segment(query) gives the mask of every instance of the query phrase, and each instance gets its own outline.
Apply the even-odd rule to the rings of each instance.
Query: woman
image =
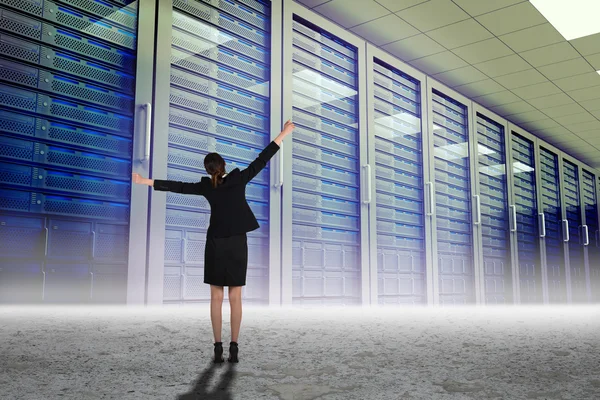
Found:
[[[238,338],[242,317],[241,290],[246,282],[247,261],[248,257],[246,233],[258,229],[259,225],[245,198],[245,186],[262,170],[279,149],[284,138],[292,132],[295,127],[291,121],[286,121],[282,131],[243,172],[236,168],[227,175],[223,158],[218,153],[209,153],[204,160],[205,168],[210,177],[203,177],[200,182],[192,183],[143,178],[139,174],[133,173],[133,183],[152,186],[155,190],[200,195],[207,199],[211,207],[211,214],[205,249],[204,282],[211,285],[211,319],[215,341],[214,346],[214,362],[224,362],[221,338],[223,287],[229,286],[229,300],[231,307],[231,337],[228,362],[238,362]]]

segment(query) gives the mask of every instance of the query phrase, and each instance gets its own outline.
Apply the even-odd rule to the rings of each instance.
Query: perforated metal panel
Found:
[[[374,105],[375,161],[377,213],[377,238],[378,300],[380,304],[422,304],[426,302],[426,269],[424,249],[424,220],[423,183],[420,82],[375,57],[373,66],[374,96],[372,100]]]
[[[545,238],[546,258],[546,266],[548,277],[548,285],[549,301],[552,303],[566,303],[567,299],[567,295],[565,283],[565,256],[561,222],[562,218],[562,210],[560,186],[560,173],[558,156],[545,148],[540,147],[540,151],[541,179],[540,183],[542,194],[542,200],[546,234]],[[533,226],[525,226],[533,228]]]
[[[471,196],[469,139],[468,128],[468,111],[466,106],[433,88],[432,98],[434,155],[436,205],[437,241],[440,296],[440,304],[466,304],[474,301],[474,264],[472,243]]]
[[[540,247],[538,238],[539,232],[537,197],[536,167],[535,160],[535,147],[531,141],[516,133],[512,132],[512,147],[514,192],[517,217],[518,254],[520,274],[521,303],[538,302],[541,298]]]
[[[567,160],[563,159],[563,174],[565,193],[564,192],[566,214],[568,223],[569,238],[568,239],[570,277],[573,302],[587,302],[586,274],[585,270],[583,241],[582,232],[582,224],[580,193],[580,173],[578,167]]]
[[[293,28],[293,69],[292,117],[297,127],[292,139],[292,302],[305,304],[357,304],[361,298],[360,255],[360,197],[359,143],[358,122],[356,48],[294,15]]]
[[[228,170],[236,168],[243,169],[258,156],[269,141],[269,116],[270,8],[268,2],[248,1],[222,1],[174,0],[171,59],[169,127],[168,136],[167,179],[188,182],[198,181],[206,174],[203,163],[204,157],[210,152],[217,152],[224,157]],[[210,206],[204,197],[168,193],[166,219],[164,301],[201,301],[210,299],[210,292],[204,282],[204,242],[210,218]],[[247,285],[259,290],[252,292],[245,288],[244,296],[254,293],[254,300],[264,302],[267,298],[268,269],[269,227],[268,214],[269,196],[269,174],[268,167],[247,186],[247,199],[261,226],[258,230],[248,233],[249,263]]]
[[[32,299],[53,302],[105,301],[108,297],[125,299],[124,277],[127,271],[129,205],[135,77],[137,14],[137,3],[127,0],[0,0],[0,208],[5,224],[0,230],[5,237],[0,248],[0,269],[14,264],[7,257],[22,257],[23,272],[11,270],[10,275],[19,276],[26,282],[30,280],[36,289],[27,295]],[[106,266],[97,279],[98,287],[94,295],[94,272],[98,262]],[[109,287],[112,277],[122,284]],[[38,221],[35,229],[31,226],[31,221]]]
[[[485,304],[503,304],[512,301],[511,248],[497,245],[501,243],[509,243],[509,222],[507,174],[507,165],[505,151],[505,134],[504,127],[482,115],[477,114],[477,143],[480,199],[482,212],[481,221],[483,257],[483,267],[485,279]]]
[[[585,208],[585,222],[588,227],[588,231],[589,245],[587,246],[588,252],[588,258],[590,279],[591,295],[591,302],[596,303],[600,302],[600,229],[598,211],[597,188],[597,177],[583,168],[581,176],[582,178],[583,204]]]

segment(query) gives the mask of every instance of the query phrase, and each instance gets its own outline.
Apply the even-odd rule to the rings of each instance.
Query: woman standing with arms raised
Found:
[[[211,217],[206,239],[204,273],[204,283],[211,285],[211,319],[215,342],[214,347],[215,362],[223,362],[223,349],[221,340],[222,318],[222,305],[225,285],[229,287],[229,300],[231,308],[231,338],[228,362],[238,362],[238,346],[237,342],[240,329],[242,313],[241,290],[246,283],[248,252],[246,233],[258,229],[259,225],[245,198],[245,186],[262,170],[279,149],[283,139],[293,131],[294,124],[287,120],[282,131],[260,154],[247,168],[241,171],[237,168],[227,174],[225,170],[225,161],[218,153],[207,154],[204,160],[205,170],[211,177],[203,177],[200,182],[192,183],[144,178],[137,174],[133,174],[133,183],[151,186],[156,190],[188,194],[202,195],[207,199],[211,207]]]

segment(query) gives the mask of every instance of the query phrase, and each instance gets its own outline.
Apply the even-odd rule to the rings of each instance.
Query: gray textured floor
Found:
[[[600,307],[503,309],[489,308],[448,309],[265,309],[245,307],[240,340],[240,363],[232,369],[227,364],[211,369],[212,340],[208,308],[129,309],[83,308],[0,308],[0,399],[283,399],[287,400],[384,399],[600,399]],[[229,342],[229,310],[225,307],[224,342]]]

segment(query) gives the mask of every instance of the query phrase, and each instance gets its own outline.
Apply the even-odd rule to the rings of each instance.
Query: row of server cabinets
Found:
[[[249,264],[243,295],[246,301],[273,304],[485,304],[598,302],[600,298],[598,179],[596,171],[290,0],[0,0],[0,302],[184,303],[206,302],[211,294],[203,280],[203,254],[211,207],[202,197],[152,191],[130,183],[131,171],[155,178],[193,182],[205,173],[202,160],[208,152],[222,153],[229,169],[246,167],[275,136],[285,120],[292,119],[298,128],[273,160],[247,187],[247,199],[262,228],[248,234]]]

